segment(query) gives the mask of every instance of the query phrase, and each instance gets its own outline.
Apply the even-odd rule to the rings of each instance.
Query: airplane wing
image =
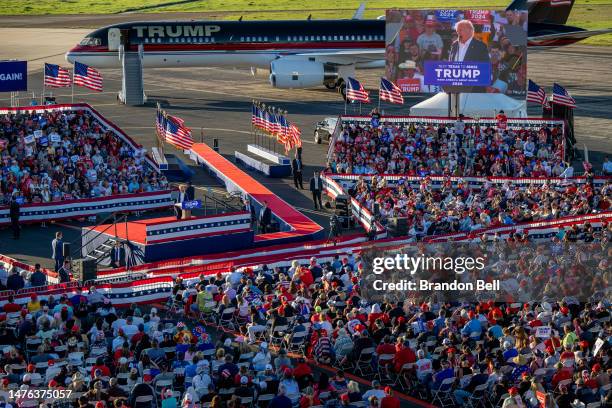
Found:
[[[612,33],[612,29],[603,29],[599,30],[582,30],[570,32],[549,34],[530,37],[528,39],[529,45],[538,46],[550,46],[571,44],[590,37],[603,34]]]
[[[291,54],[291,59],[300,58],[310,58],[314,57],[319,61],[330,63],[340,64],[342,65],[377,61],[385,59],[385,49],[365,49],[363,50],[337,51],[328,51],[304,52],[296,54]]]
[[[568,38],[575,39],[585,39],[594,36],[608,33],[612,33],[612,29],[603,29],[601,30],[584,30],[571,32],[550,34],[529,37],[529,41],[541,41],[552,40]]]

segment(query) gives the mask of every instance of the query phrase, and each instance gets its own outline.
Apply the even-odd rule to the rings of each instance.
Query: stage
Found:
[[[213,216],[193,217],[178,220],[175,216],[125,222],[114,224],[103,224],[93,227],[84,227],[82,231],[83,257],[111,240],[117,240],[127,244],[125,248],[128,256],[134,256],[139,262],[150,262],[173,258],[208,254],[249,248],[253,246],[254,236],[249,212],[232,212]]]

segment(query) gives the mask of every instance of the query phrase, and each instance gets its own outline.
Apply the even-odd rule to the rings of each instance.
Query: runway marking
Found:
[[[265,99],[269,101],[277,102],[281,102],[292,103],[303,105],[312,105],[313,101],[305,102],[294,100],[283,99],[268,97],[262,98],[261,94],[256,96],[245,94],[235,94],[226,92],[207,90],[199,88],[187,87],[182,87],[170,86],[162,85],[157,82],[144,81],[146,85],[150,84],[160,88],[175,90],[185,90],[194,92],[211,93],[209,94],[223,95],[237,97],[250,100],[257,99]],[[335,103],[335,101],[324,101],[323,104],[331,104]]]

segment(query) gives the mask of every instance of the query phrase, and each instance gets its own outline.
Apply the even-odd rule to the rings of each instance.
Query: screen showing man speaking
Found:
[[[527,11],[459,10],[386,10],[386,76],[400,87],[403,92],[412,93],[463,92],[502,93],[519,98],[526,97]]]

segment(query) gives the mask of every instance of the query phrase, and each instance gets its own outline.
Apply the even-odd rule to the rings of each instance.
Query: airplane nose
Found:
[[[75,61],[76,53],[75,55],[76,47],[75,47],[71,49],[65,54],[65,58],[67,62],[74,63]]]

